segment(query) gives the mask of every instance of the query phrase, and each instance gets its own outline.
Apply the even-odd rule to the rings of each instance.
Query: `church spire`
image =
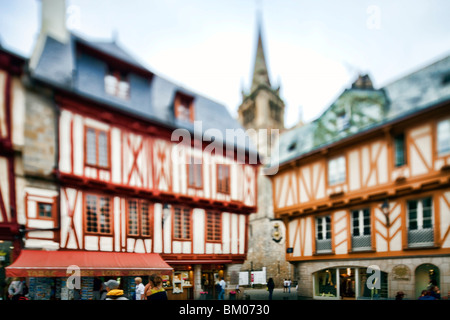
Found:
[[[271,86],[268,73],[268,70],[265,58],[263,45],[262,38],[262,20],[259,13],[258,16],[258,36],[257,47],[254,65],[253,77],[252,81],[251,92],[257,89],[258,85],[265,85],[270,88]]]

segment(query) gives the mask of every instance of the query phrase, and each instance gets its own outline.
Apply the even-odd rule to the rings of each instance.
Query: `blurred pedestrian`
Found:
[[[400,292],[397,292],[395,299],[396,300],[403,300],[403,299],[405,295],[403,291],[398,291]]]
[[[437,300],[432,296],[430,295],[430,291],[426,290],[424,290],[421,292],[421,296],[417,299],[420,300]]]
[[[274,278],[269,278],[269,279],[267,283],[267,289],[269,292],[269,300],[272,300],[274,288],[275,286],[273,279]]]
[[[438,286],[436,285],[432,285],[429,290],[430,291],[430,295],[436,299],[436,300],[440,300],[441,298],[440,290]]]
[[[124,294],[123,290],[119,289],[119,282],[116,281],[111,279],[105,283],[106,288],[107,292],[105,301],[106,300],[128,300],[124,295]]]
[[[218,299],[220,300],[224,300],[225,291],[226,287],[226,283],[223,277],[222,277],[220,281],[219,282],[220,289],[219,294],[219,295]]]
[[[135,300],[143,300],[145,287],[142,282],[142,278],[140,277],[136,277],[135,280],[136,287],[135,290]]]
[[[148,293],[146,296],[146,300],[152,301],[159,300],[168,300],[167,293],[163,287],[163,282],[161,276],[160,276],[156,274],[152,274],[149,278],[149,280]]]
[[[19,298],[24,296],[23,292],[24,290],[24,282],[19,278],[14,278],[12,282],[10,284],[8,288],[8,295],[9,299],[14,300],[19,300]]]

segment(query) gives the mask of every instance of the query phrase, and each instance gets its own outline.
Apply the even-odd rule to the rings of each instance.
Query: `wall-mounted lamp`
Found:
[[[385,200],[381,206],[381,209],[384,215],[385,215],[386,221],[386,226],[388,227],[390,226],[389,213],[390,213],[389,210],[390,209],[388,200],[386,198]]]

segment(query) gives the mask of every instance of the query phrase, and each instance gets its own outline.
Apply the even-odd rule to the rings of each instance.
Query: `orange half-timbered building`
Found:
[[[373,89],[369,76],[362,76],[333,103],[317,120],[282,134],[279,147],[279,172],[272,178],[275,215],[285,222],[287,232],[286,257],[296,268],[296,278],[299,282],[298,292],[300,296],[331,299],[394,298],[398,291],[403,291],[408,299],[415,299],[431,284],[437,285],[445,297],[449,291],[450,232],[450,59],[448,57],[379,89]],[[376,268],[380,287],[373,287],[368,281]]]

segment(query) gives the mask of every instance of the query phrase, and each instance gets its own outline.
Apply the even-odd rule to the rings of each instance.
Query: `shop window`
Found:
[[[438,121],[437,128],[437,149],[438,155],[450,154],[450,119],[446,119],[439,122]]]
[[[417,267],[415,271],[415,297],[419,297],[422,291],[430,288],[430,286],[436,286],[441,287],[440,280],[440,268],[435,265],[426,263],[428,264],[423,264]]]
[[[111,225],[111,201],[109,197],[88,194],[85,199],[85,203],[86,221],[85,229],[87,233],[102,234],[112,234]]]
[[[53,204],[49,203],[45,203],[39,202],[37,204],[37,213],[38,211],[37,217],[41,219],[52,219],[53,217]]]
[[[318,271],[313,274],[313,280],[314,294],[315,298],[332,299],[388,299],[388,274],[380,270],[376,278],[373,277],[373,270],[368,271],[365,267],[344,266],[337,268],[330,268]],[[368,285],[368,281],[372,281],[372,285]]]
[[[336,274],[336,269],[327,269],[314,273],[314,278],[315,296],[332,298],[337,297]]]
[[[351,223],[352,221],[352,247],[354,251],[361,250],[366,250],[371,248],[371,228],[370,209],[362,209],[360,210],[355,210],[351,212],[352,218]]]
[[[195,117],[194,116],[194,105],[193,101],[194,101],[193,97],[188,96],[184,94],[178,93],[175,95],[174,108],[175,118],[177,119],[186,122],[193,122]]]
[[[358,287],[356,291],[358,299],[388,299],[388,274],[380,270],[379,278],[373,279],[373,269],[371,272],[367,272],[367,268],[360,268],[354,270],[358,272],[358,277],[355,276],[355,288]],[[372,285],[368,285],[367,282],[373,280]]]
[[[230,165],[218,164],[217,167],[217,191],[222,193],[226,193],[229,194],[230,192]]]
[[[434,241],[433,223],[432,208],[432,197],[416,200],[412,200],[407,202],[408,217],[408,246],[413,247],[428,246],[433,245]]]
[[[174,207],[174,230],[173,235],[174,239],[179,240],[191,240],[191,210],[188,208]]]
[[[105,168],[109,167],[109,136],[106,131],[93,128],[89,127],[86,127],[86,138],[85,159],[86,165],[99,167],[101,168]]]
[[[129,236],[144,237],[151,237],[150,216],[150,207],[148,202],[144,200],[130,199],[128,202],[128,228],[127,226]]]
[[[394,158],[395,166],[398,167],[402,166],[406,164],[405,145],[405,135],[403,134],[399,134],[394,137]]]
[[[203,183],[202,166],[201,159],[197,159],[193,157],[192,156],[188,165],[188,187],[195,188],[201,188],[203,187]]]
[[[336,158],[328,160],[328,183],[330,186],[338,184],[343,183],[346,181],[346,164],[345,157],[341,156]]]
[[[105,77],[104,81],[105,85],[105,92],[110,95],[117,97],[124,100],[128,99],[130,94],[130,85],[126,73],[115,70],[109,70]]]
[[[331,240],[331,220],[330,216],[326,216],[324,217],[320,217],[316,219],[316,252],[319,253],[329,253],[332,251]]]
[[[222,238],[221,225],[221,216],[222,216],[220,212],[208,211],[206,213],[206,230],[207,234],[206,239],[209,242],[221,242]]]

